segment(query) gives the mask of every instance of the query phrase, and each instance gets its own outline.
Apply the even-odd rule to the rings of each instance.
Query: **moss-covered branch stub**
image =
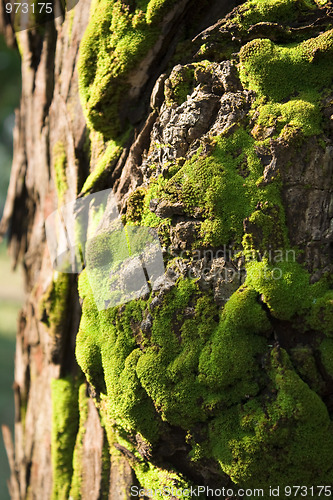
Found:
[[[93,0],[91,10],[91,19],[80,46],[79,73],[79,86],[81,101],[88,125],[92,128],[103,133],[106,138],[115,138],[125,130],[129,123],[131,102],[135,100],[140,87],[146,83],[147,78],[144,71],[135,76],[135,70],[150,53],[149,59],[154,59],[154,45],[157,53],[159,49],[157,45],[161,32],[161,23],[164,17],[176,4],[175,0],[145,0],[137,2],[137,6],[133,12],[128,5],[118,0]]]

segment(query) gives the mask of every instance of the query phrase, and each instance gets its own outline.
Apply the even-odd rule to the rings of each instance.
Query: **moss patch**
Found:
[[[56,273],[53,279],[41,300],[39,306],[40,318],[47,326],[51,335],[55,337],[61,337],[64,332],[64,328],[67,321],[68,303],[70,291],[70,287],[71,275],[64,273]]]
[[[52,500],[67,500],[69,494],[73,469],[72,459],[79,422],[78,393],[77,386],[73,378],[68,377],[56,380],[52,380],[51,386],[52,394],[52,441],[51,445],[52,455],[52,465],[53,479]]]
[[[109,141],[105,151],[102,155],[95,168],[91,174],[87,178],[82,188],[82,193],[85,193],[89,191],[94,187],[97,182],[103,181],[103,178],[111,173],[112,169],[115,165],[122,151],[121,143],[113,141]]]
[[[328,375],[333,378],[333,339],[329,338],[330,339],[324,339],[324,341],[320,344],[319,351],[320,349],[321,360]]]
[[[260,186],[263,170],[262,165],[255,151],[255,141],[247,131],[240,127],[233,133],[227,136],[218,137],[211,142],[212,150],[209,155],[199,153],[182,165],[175,165],[170,179],[166,180],[162,176],[151,182],[145,198],[141,224],[146,225],[159,226],[162,220],[149,211],[149,203],[152,198],[165,199],[183,204],[186,213],[191,216],[199,207],[201,215],[205,219],[201,226],[200,241],[196,243],[216,247],[233,242],[240,245],[243,233],[243,222],[245,218],[251,215],[258,203],[266,204],[266,208],[274,206],[279,206],[277,219],[274,223],[275,230],[280,226],[280,240],[285,244],[286,236],[284,230],[284,212],[280,198],[280,184],[277,182],[264,187]],[[245,164],[248,174],[245,178],[241,171]]]
[[[81,491],[83,472],[82,461],[82,457],[83,441],[85,433],[86,428],[85,427],[88,416],[88,398],[86,394],[87,389],[86,382],[80,385],[78,393],[79,417],[79,425],[78,432],[76,438],[75,446],[73,454],[73,472],[71,482],[70,497],[76,500],[81,499]]]
[[[250,262],[247,266],[247,276],[246,283],[252,288],[261,294],[263,302],[267,304],[273,316],[281,320],[290,320],[296,313],[300,316],[307,312],[310,323],[312,317],[321,317],[317,310],[317,302],[321,303],[324,297],[326,297],[329,285],[325,277],[313,285],[309,283],[310,275],[301,265],[296,262],[282,261],[275,265],[264,259],[260,262]]]
[[[289,126],[302,132],[305,137],[321,133],[320,92],[330,86],[333,78],[333,68],[330,62],[333,51],[333,30],[329,30],[315,38],[308,39],[298,44],[278,45],[268,39],[256,39],[243,46],[240,52],[240,76],[244,86],[255,91],[261,101],[257,102],[258,126],[276,126],[279,133],[287,132],[285,127]]]
[[[332,475],[331,469],[333,442],[332,424],[325,406],[321,400],[297,375],[292,369],[286,352],[272,349],[269,374],[271,393],[225,411],[210,424],[210,436],[213,454],[220,463],[223,469],[235,483],[249,487],[267,488],[273,484],[283,486],[291,484],[297,476],[301,484],[311,486],[320,478],[324,482],[330,483]],[[288,498],[282,494],[279,498]]]
[[[169,11],[176,2],[172,0],[141,0],[133,12],[119,0],[95,0],[92,4],[90,22],[86,30],[80,46],[80,55],[78,67],[79,75],[79,88],[82,105],[89,126],[103,133],[106,138],[115,138],[126,129],[127,120],[122,111],[122,106],[128,104],[131,85],[129,79],[131,71],[137,67],[157,41],[160,34],[159,24],[165,13]]]
[[[300,17],[311,13],[316,9],[319,2],[312,0],[248,0],[241,7],[238,14],[231,20],[238,24],[241,29],[245,31],[252,25],[262,22],[280,23],[287,24],[292,23]],[[321,2],[322,5],[327,2]]]
[[[66,175],[67,161],[67,157],[65,147],[63,143],[59,141],[54,145],[53,150],[53,167],[55,175],[55,181],[59,204],[63,204],[65,195],[68,189],[67,174]]]
[[[202,290],[195,279],[181,278],[173,287],[111,309],[99,311],[85,270],[79,277],[79,290],[83,302],[82,317],[76,345],[76,357],[88,381],[97,392],[109,441],[117,440],[134,454],[132,466],[144,488],[188,484],[177,471],[158,468],[138,455],[134,443],[138,434],[150,450],[157,445],[168,424],[184,430],[193,449],[190,455],[194,461],[213,457],[236,484],[267,488],[273,484],[316,484],[317,480],[329,484],[332,477],[332,425],[325,405],[318,395],[323,389],[313,350],[299,345],[290,351],[292,363],[284,350],[273,346],[275,321],[285,322],[299,332],[331,336],[333,331],[332,294],[328,278],[310,285],[310,275],[300,264],[283,256],[276,263],[262,255],[270,246],[285,250],[289,244],[281,195],[281,182],[278,175],[268,182],[263,178],[264,168],[258,150],[272,152],[266,129],[273,128],[272,138],[287,142],[294,136],[303,138],[321,134],[320,100],[323,90],[331,85],[333,74],[330,58],[332,54],[333,31],[329,30],[314,38],[298,43],[278,45],[267,39],[257,39],[245,44],[240,53],[240,74],[244,87],[256,92],[257,98],[250,117],[218,137],[205,139],[208,153],[200,151],[190,159],[170,163],[168,172],[135,191],[128,200],[127,224],[157,227],[161,234],[169,234],[171,219],[162,219],[150,210],[151,200],[165,200],[182,206],[186,215],[199,221],[201,230],[193,247],[220,247],[225,244],[243,245],[247,274],[245,283],[235,292],[222,310],[215,305],[212,295]],[[118,1],[94,0],[90,24],[81,45],[80,68],[80,93],[89,125],[112,139],[83,191],[90,190],[121,152],[120,134],[126,129],[126,114],[121,113],[120,104],[129,91],[128,78],[134,66],[139,64],[157,40],[159,21],[175,2],[141,0],[131,10]],[[315,12],[316,2],[309,0],[250,0],[240,7],[234,21],[245,30],[254,23],[264,21],[282,22]],[[170,84],[166,97],[170,106],[181,105],[191,90],[196,69],[195,63],[186,67]],[[97,268],[110,252],[122,261],[120,236],[115,233],[112,238],[104,234],[87,249]],[[322,364],[331,375],[331,346],[328,337],[319,347]],[[208,69],[205,61],[197,67]]]

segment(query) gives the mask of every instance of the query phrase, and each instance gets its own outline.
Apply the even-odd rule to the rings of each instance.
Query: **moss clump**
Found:
[[[67,500],[69,495],[73,470],[72,460],[79,421],[78,396],[78,390],[77,385],[72,377],[57,379],[53,379],[51,384],[52,396],[52,443],[51,441],[53,482],[52,500]]]
[[[142,214],[144,206],[144,201],[146,193],[146,189],[142,188],[139,188],[132,193],[129,197],[127,202],[126,221],[136,222],[141,219]]]
[[[137,67],[157,41],[160,35],[159,23],[165,14],[175,4],[175,0],[147,0],[139,2],[137,7],[133,12],[122,2],[118,0],[95,0],[92,4],[90,22],[86,30],[80,46],[80,55],[78,67],[79,75],[79,88],[82,105],[89,126],[103,133],[106,138],[116,138],[126,127],[127,118],[122,107],[129,104],[131,87],[130,78],[131,71]]]
[[[187,214],[192,216],[199,207],[204,220],[201,226],[200,243],[209,246],[218,246],[232,242],[240,244],[243,233],[243,220],[251,215],[258,203],[279,207],[277,218],[274,222],[275,228],[281,227],[281,240],[285,242],[284,227],[284,212],[280,198],[280,186],[278,182],[263,187],[259,185],[263,169],[254,149],[255,141],[246,130],[240,127],[228,136],[217,137],[211,144],[212,150],[208,156],[200,153],[173,170],[173,175],[168,181],[162,177],[152,181],[146,194],[141,224],[159,226],[161,220],[149,211],[149,201],[154,198],[159,198],[182,203]],[[244,178],[241,168],[246,163],[248,175]]]
[[[259,105],[259,115],[255,125],[260,129],[264,129],[268,127],[274,127],[276,136],[277,135],[284,139],[288,139],[287,134],[290,133],[290,128],[296,131],[301,131],[304,137],[320,134],[322,130],[321,125],[321,115],[318,108],[318,95],[312,92],[310,93],[300,93],[299,98],[294,98],[285,103],[270,102],[266,104]]]
[[[329,338],[323,340],[319,347],[320,354],[322,363],[328,375],[333,378],[333,339]]]
[[[283,46],[275,44],[270,39],[256,39],[243,46],[240,52],[240,76],[244,86],[256,91],[259,99],[256,112],[259,116],[257,122],[257,127],[264,127],[275,126],[279,134],[287,140],[290,133],[288,127],[301,132],[305,137],[321,133],[320,92],[325,88],[330,87],[333,77],[333,68],[330,61],[333,51],[333,29],[298,44],[291,44]]]
[[[272,315],[276,318],[282,320],[290,320],[296,315],[308,314],[309,318],[318,318],[318,312],[316,306],[317,301],[321,302],[326,295],[328,284],[325,278],[313,285],[309,285],[310,275],[301,265],[296,262],[283,261],[276,264],[269,263],[266,258],[259,262],[250,262],[247,266],[247,273],[246,284],[252,288],[261,295],[262,300],[269,308]]]
[[[53,150],[53,167],[55,175],[55,180],[56,188],[58,196],[58,200],[60,204],[64,202],[64,198],[68,188],[67,176],[66,172],[67,164],[67,157],[65,147],[63,143],[59,141],[54,145]]]
[[[310,346],[298,346],[290,349],[290,357],[292,362],[295,367],[298,374],[309,386],[313,390],[318,394],[322,394],[325,387],[324,382],[319,372],[313,352]]]
[[[257,361],[258,354],[265,352],[267,342],[263,334],[269,332],[271,328],[265,313],[257,301],[257,294],[252,290],[245,288],[240,288],[227,303],[222,314],[220,323],[203,349],[200,355],[199,370],[199,378],[202,383],[219,394],[219,399],[228,405],[236,403],[246,396],[249,397],[257,394],[260,386],[260,370]]]
[[[333,30],[329,30],[315,38],[309,39],[298,44],[292,44],[284,46],[278,45],[268,39],[256,39],[243,46],[240,52],[240,75],[244,83],[257,92],[259,96],[266,96],[276,102],[281,101],[296,92],[319,90],[330,85],[333,77],[333,68],[329,63],[333,50]]]
[[[246,31],[250,26],[261,22],[282,23],[291,23],[301,16],[312,13],[317,7],[315,0],[248,0],[241,7],[238,14],[233,18],[233,22],[236,22],[242,30]]]
[[[100,392],[108,395],[107,403],[109,416],[126,430],[132,429],[135,421],[137,431],[151,440],[156,436],[156,427],[158,423],[152,404],[139,382],[136,373],[136,365],[139,352],[134,350],[136,346],[135,338],[131,329],[131,324],[137,319],[141,317],[140,302],[126,305],[126,313],[123,318],[117,318],[116,309],[101,311],[97,310],[86,274],[82,273],[80,277],[80,294],[84,297],[83,314],[77,339],[76,354],[79,363],[91,384]]]
[[[222,412],[210,425],[210,438],[212,454],[235,483],[247,487],[267,488],[273,484],[283,486],[292,484],[296,477],[302,485],[312,486],[320,478],[323,483],[330,484],[332,476],[333,442],[332,424],[325,406],[321,400],[298,376],[292,368],[286,352],[282,350],[272,349],[269,373],[271,381],[266,394]],[[281,498],[286,498],[281,491]]]
[[[175,67],[165,85],[165,96],[166,104],[170,106],[174,104],[179,106],[186,101],[188,96],[193,88],[195,79],[195,65],[189,65],[180,67],[178,66]]]
[[[257,354],[265,350],[265,339],[261,334],[269,330],[270,326],[265,314],[256,300],[257,294],[250,290],[244,290],[233,297],[218,323],[217,311],[208,296],[202,296],[193,280],[180,281],[176,287],[167,294],[162,305],[152,310],[151,331],[147,332],[140,327],[147,314],[147,304],[143,301],[132,302],[123,307],[122,312],[116,310],[97,311],[88,291],[89,284],[84,283],[84,272],[80,278],[81,294],[84,298],[83,315],[77,340],[77,359],[89,380],[94,386],[103,391],[103,380],[106,387],[108,411],[111,419],[115,419],[127,432],[135,429],[151,442],[157,437],[161,420],[186,428],[199,421],[205,421],[215,407],[222,403],[237,401],[244,394],[257,392],[258,386],[255,379],[259,372],[255,361]],[[190,318],[182,321],[183,310],[192,303],[194,308]],[[238,384],[238,390],[231,389]],[[243,376],[248,373],[248,380]]]
[[[191,487],[193,484],[185,480],[183,476],[175,471],[170,470],[168,471],[164,470],[149,463],[145,463],[141,462],[136,462],[133,467],[137,478],[141,486],[146,490],[150,497],[159,500],[165,500],[166,495],[171,496],[177,495],[176,499],[183,500],[190,498]],[[196,495],[197,498],[203,500],[203,496]]]
[[[116,163],[122,151],[122,147],[120,142],[109,141],[105,151],[101,157],[92,173],[88,176],[82,188],[82,193],[87,193],[94,187],[97,182],[101,183],[104,177],[110,174]]]
[[[56,338],[62,336],[67,322],[67,315],[69,304],[70,289],[71,275],[64,273],[55,273],[54,277],[42,298],[39,305],[40,318],[47,326],[51,335]]]
[[[307,315],[313,305],[313,298],[324,296],[329,284],[323,281],[310,286],[308,274],[296,263],[280,262],[283,275],[279,280],[274,280],[268,263],[262,262],[248,264],[250,270],[245,285],[232,295],[220,315],[209,295],[200,292],[195,281],[189,279],[181,280],[154,305],[153,299],[133,301],[123,306],[105,311],[97,311],[85,272],[80,275],[80,293],[83,298],[83,311],[76,351],[77,358],[89,381],[100,391],[110,428],[116,421],[118,431],[130,436],[139,433],[150,445],[156,443],[165,422],[182,428],[190,434],[200,421],[206,441],[192,439],[193,458],[213,457],[236,483],[249,486],[256,483],[256,478],[262,477],[265,484],[278,483],[281,467],[290,462],[290,470],[284,480],[292,484],[299,473],[307,485],[313,480],[311,470],[322,470],[324,479],[329,476],[329,464],[320,469],[331,454],[331,444],[324,447],[325,461],[319,453],[319,444],[312,450],[313,441],[323,442],[325,432],[331,432],[326,407],[305,382],[309,383],[313,389],[321,391],[320,380],[313,376],[313,366],[305,361],[299,352],[293,355],[294,364],[305,381],[301,380],[284,353],[281,359],[279,351],[274,350],[269,363],[271,324],[261,302],[266,303],[275,318],[293,320],[297,314]],[[142,477],[143,484],[150,474],[150,467],[139,461],[134,467]],[[266,266],[264,278],[257,275],[258,267]],[[303,433],[309,440],[304,457]],[[278,468],[274,464],[276,449]],[[321,429],[316,428],[319,421]]]
[[[87,389],[86,382],[80,385],[78,393],[78,397],[79,405],[78,403],[79,413],[79,425],[78,432],[76,438],[75,446],[73,454],[73,472],[71,482],[70,494],[69,496],[74,499],[77,500],[81,499],[81,491],[83,470],[82,465],[82,459],[83,441],[85,433],[86,427],[85,427],[88,416],[88,398],[86,393]]]
[[[307,317],[307,323],[309,327],[314,329],[314,330],[322,332],[329,336],[333,337],[333,291],[329,290],[323,296],[314,298],[311,310]]]

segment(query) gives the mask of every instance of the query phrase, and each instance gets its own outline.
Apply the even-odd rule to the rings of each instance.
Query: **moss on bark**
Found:
[[[147,456],[144,460],[132,443],[138,434],[151,450],[157,445],[169,425],[179,428],[188,436],[188,458],[193,463],[212,458],[234,483],[247,487],[266,487],[274,485],[330,483],[333,475],[333,431],[331,417],[322,399],[322,383],[313,358],[306,364],[303,357],[312,353],[283,348],[273,342],[277,322],[293,334],[318,335],[319,353],[328,376],[332,377],[331,340],[333,332],[331,280],[326,276],[315,283],[310,283],[310,274],[294,259],[291,263],[285,256],[290,244],[282,195],[282,180],[278,173],[268,181],[264,177],[264,166],[258,151],[267,150],[274,140],[288,147],[296,137],[301,145],[310,136],[320,136],[323,132],[321,101],[333,79],[333,69],[330,62],[333,46],[332,30],[328,29],[317,36],[291,43],[276,43],[265,37],[242,43],[239,55],[238,72],[244,88],[255,95],[250,115],[218,136],[205,138],[206,149],[200,148],[189,159],[172,161],[161,175],[155,175],[128,198],[127,224],[157,227],[161,235],[169,234],[173,216],[161,218],[151,210],[151,202],[156,199],[182,205],[185,217],[194,218],[200,213],[198,235],[185,257],[166,262],[168,270],[194,263],[189,254],[199,248],[216,248],[230,244],[241,247],[247,272],[246,280],[221,308],[214,302],[211,291],[200,288],[198,279],[181,276],[171,288],[115,308],[99,311],[86,272],[80,273],[79,290],[83,302],[82,317],[76,345],[76,357],[87,379],[98,395],[110,443],[114,438],[137,458],[132,465],[141,484],[147,488],[189,484],[170,464],[163,469]],[[121,119],[120,104],[130,90],[128,77],[157,41],[160,22],[175,2],[157,1],[138,2],[133,12],[119,1],[94,0],[90,24],[82,41],[79,71],[81,98],[89,126],[116,141],[129,125]],[[256,22],[288,23],[310,15],[325,2],[277,0],[249,0],[228,19],[226,27],[236,24],[243,34]],[[165,89],[166,104],[171,110],[183,105],[196,77],[196,67],[213,68],[209,60],[186,67],[178,80],[176,74]],[[97,175],[101,175],[120,153],[120,142],[109,142],[103,157],[82,191],[89,191]],[[90,250],[96,260],[115,243],[103,237]],[[261,256],[271,245],[284,253],[276,265]]]

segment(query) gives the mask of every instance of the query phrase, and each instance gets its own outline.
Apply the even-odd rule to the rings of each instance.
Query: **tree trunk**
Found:
[[[333,169],[332,122],[333,38],[331,1],[193,1],[82,0],[71,9],[47,24],[13,34],[3,10],[0,17],[9,42],[18,44],[22,58],[22,99],[16,118],[12,175],[0,231],[8,233],[13,262],[23,264],[27,298],[21,314],[17,336],[15,378],[15,447],[6,428],[4,435],[11,468],[10,492],[13,499],[127,499],[131,496],[162,499],[163,487],[174,498],[242,497],[241,488],[261,488],[268,499],[270,487],[280,487],[279,498],[288,498],[288,486],[300,484],[307,488],[333,483],[333,376],[332,187]],[[80,232],[77,246],[84,266],[72,273],[51,261],[44,222],[54,211],[78,199],[81,207],[97,204],[97,193],[109,189],[114,193],[117,210],[108,197],[94,238]],[[119,264],[121,234],[132,248],[137,246],[144,227],[153,227],[160,240],[156,247],[166,271],[158,277],[142,251],[149,288],[139,286],[132,253],[123,258],[127,266]],[[131,284],[134,295],[118,294],[121,280]],[[119,210],[122,227],[116,232],[111,215]],[[307,489],[307,495],[316,497],[320,491]]]

